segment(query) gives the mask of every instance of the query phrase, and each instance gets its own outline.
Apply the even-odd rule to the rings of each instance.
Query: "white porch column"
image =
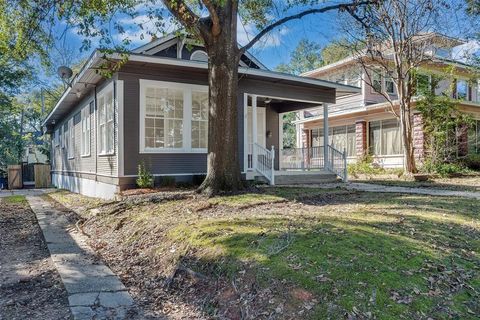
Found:
[[[256,144],[258,143],[257,138],[258,140],[257,133],[257,95],[251,95],[252,101],[252,140],[253,144],[252,161],[252,165],[254,172],[257,168],[257,163]]]
[[[329,131],[328,114],[328,104],[324,103],[323,104],[323,119],[324,141],[324,166],[325,168],[329,168],[330,164],[328,162],[329,148],[328,150],[329,138],[329,134],[328,136]]]

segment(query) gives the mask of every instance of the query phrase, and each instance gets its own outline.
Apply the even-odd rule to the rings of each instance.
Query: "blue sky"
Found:
[[[324,46],[333,40],[343,36],[341,27],[343,16],[334,11],[308,16],[300,20],[293,21],[267,35],[263,40],[249,51],[268,67],[272,69],[280,63],[288,62],[290,54],[302,38],[307,38]],[[92,46],[89,51],[80,51],[83,37],[77,34],[77,28],[65,29],[65,23],[60,23],[54,28],[58,38],[56,48],[51,51],[56,67],[60,65],[67,65],[71,66],[89,56],[91,52],[98,44],[98,40],[93,39]],[[150,41],[151,37],[146,35],[144,39],[140,39],[140,34],[145,34],[145,30],[152,29],[152,23],[147,17],[143,8],[139,8],[137,16],[133,22],[131,17],[120,15],[111,19],[125,27],[125,33],[121,34],[116,33],[111,27],[112,41],[119,43],[126,37],[133,42],[129,47],[132,49]],[[449,35],[456,37],[465,36],[464,25],[465,19],[460,11],[448,17]],[[238,32],[239,43],[246,43],[248,39],[255,35],[256,31],[252,25],[244,24],[239,21]],[[47,81],[56,75],[47,74],[41,77]],[[173,31],[176,27],[168,23],[167,31]],[[467,47],[478,48],[478,44],[469,43]],[[144,31],[138,29],[138,23],[143,23]],[[453,3],[462,0],[454,0]]]

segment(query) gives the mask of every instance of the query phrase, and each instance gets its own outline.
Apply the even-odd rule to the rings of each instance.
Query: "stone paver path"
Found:
[[[69,305],[75,320],[92,319],[130,319],[136,317],[134,303],[130,295],[118,277],[96,257],[91,248],[86,244],[85,237],[75,229],[63,214],[57,210],[48,202],[38,196],[27,196],[30,206],[36,215],[44,236],[53,261],[60,275],[68,294]]]

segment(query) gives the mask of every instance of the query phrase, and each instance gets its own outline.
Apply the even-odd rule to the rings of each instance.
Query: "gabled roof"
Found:
[[[148,55],[150,51],[157,47],[162,47],[162,50],[177,43],[173,40],[177,39],[193,43],[199,46],[204,46],[201,43],[185,34],[180,34],[176,32],[168,34],[163,37],[155,39],[148,43],[137,48],[131,51],[134,53],[141,54],[146,54]],[[260,68],[264,70],[268,70],[268,68],[260,62],[257,58],[247,51],[243,54],[247,58]]]

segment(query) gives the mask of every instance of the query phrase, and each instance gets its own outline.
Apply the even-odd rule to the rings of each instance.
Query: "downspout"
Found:
[[[94,91],[94,120],[95,128],[94,132],[95,140],[95,181],[98,181],[97,175],[98,171],[98,147],[97,130],[98,126],[97,119],[97,87],[95,84]]]

